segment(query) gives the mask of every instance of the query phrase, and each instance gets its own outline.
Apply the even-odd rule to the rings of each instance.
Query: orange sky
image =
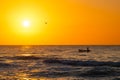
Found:
[[[0,45],[120,45],[120,0],[2,0],[0,3]],[[28,20],[30,22],[30,26],[28,28],[24,28],[22,24],[24,20]],[[47,24],[44,23],[47,22]]]

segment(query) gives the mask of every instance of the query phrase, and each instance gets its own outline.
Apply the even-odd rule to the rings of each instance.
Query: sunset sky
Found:
[[[0,3],[0,45],[120,45],[120,0],[1,0]]]

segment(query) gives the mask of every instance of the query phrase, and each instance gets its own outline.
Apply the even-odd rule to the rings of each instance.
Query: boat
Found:
[[[85,51],[85,49],[78,49],[78,52],[87,52],[87,53],[91,51],[88,47]]]

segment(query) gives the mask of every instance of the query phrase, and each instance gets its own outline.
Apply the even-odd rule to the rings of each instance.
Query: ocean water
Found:
[[[120,80],[120,46],[0,46],[0,80]],[[78,52],[78,49],[86,49],[86,47],[89,47],[91,51],[92,52],[86,53],[88,52]]]

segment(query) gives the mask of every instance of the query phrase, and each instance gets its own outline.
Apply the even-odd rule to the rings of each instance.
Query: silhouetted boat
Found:
[[[86,50],[82,49],[78,49],[78,52],[87,52],[87,53],[91,51],[88,47]]]

